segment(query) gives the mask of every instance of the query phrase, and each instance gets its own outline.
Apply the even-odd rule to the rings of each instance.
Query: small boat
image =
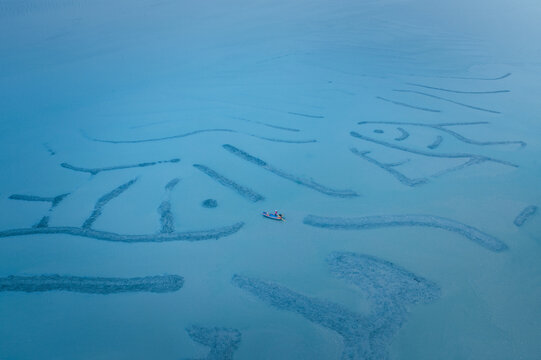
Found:
[[[279,214],[275,215],[275,214],[264,211],[263,213],[262,211],[262,215],[267,218],[280,221],[285,221],[285,217],[281,214]]]

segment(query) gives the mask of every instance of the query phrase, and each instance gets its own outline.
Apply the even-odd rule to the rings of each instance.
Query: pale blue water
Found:
[[[537,359],[541,353],[541,210],[541,126],[539,122],[541,90],[541,6],[535,1],[458,1],[398,0],[376,1],[164,1],[0,0],[0,359]],[[277,209],[286,215],[286,223],[265,219],[259,214]]]

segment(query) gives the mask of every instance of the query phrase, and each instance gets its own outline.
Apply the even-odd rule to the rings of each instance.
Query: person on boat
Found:
[[[277,216],[278,216],[278,213],[276,209],[274,215]]]

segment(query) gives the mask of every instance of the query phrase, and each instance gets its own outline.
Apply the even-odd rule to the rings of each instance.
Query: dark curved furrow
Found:
[[[52,156],[53,156],[57,153],[46,143],[43,144],[43,145],[51,157]]]
[[[183,277],[176,275],[163,275],[143,277],[127,278],[83,277],[77,276],[46,275],[41,275],[37,276],[10,276],[0,278],[0,292],[8,291],[25,292],[65,291],[81,293],[98,294],[107,294],[133,292],[141,292],[164,293],[177,291],[182,288],[184,281]]]
[[[480,111],[492,113],[496,114],[500,114],[500,112],[498,111],[493,110],[479,107],[466,104],[449,99],[434,95],[418,91],[412,90],[411,90],[394,89],[393,91],[397,92],[406,93],[412,93],[444,101],[451,103],[468,108]]]
[[[165,185],[166,199],[161,203],[157,210],[160,215],[160,222],[161,226],[160,233],[173,233],[175,230],[174,221],[174,217],[171,208],[171,194],[172,190],[176,187],[180,180],[179,178],[174,178]]]
[[[353,137],[363,140],[375,143],[380,145],[415,154],[422,155],[430,157],[447,158],[463,158],[471,160],[475,160],[475,163],[486,161],[494,162],[513,167],[519,167],[516,164],[506,161],[488,157],[480,155],[464,153],[437,153],[420,150],[415,149],[406,147],[367,137],[356,132],[353,131],[349,133]]]
[[[300,132],[300,129],[292,128],[285,127],[271,124],[254,120],[252,120],[240,117],[231,117],[234,119],[252,123],[254,123],[268,127],[281,130],[293,132]]]
[[[87,138],[93,141],[106,143],[119,144],[130,144],[152,142],[171,140],[204,133],[217,132],[222,132],[240,134],[272,142],[288,143],[297,144],[301,144],[317,142],[317,140],[297,140],[281,139],[264,137],[252,134],[242,132],[230,129],[206,129],[202,130],[198,130],[189,132],[182,134],[167,136],[163,137],[153,138],[134,140],[108,140],[96,138],[88,137]]]
[[[18,200],[36,202],[50,202],[52,208],[56,207],[65,197],[69,195],[69,193],[65,193],[54,197],[45,197],[32,195],[16,194],[10,195],[9,199],[14,200]]]
[[[376,98],[381,100],[387,102],[397,105],[405,107],[423,111],[432,112],[441,112],[441,110],[434,109],[416,106],[401,102],[400,102],[393,100],[388,99],[380,96],[376,96]]]
[[[402,128],[398,127],[397,130],[399,130],[401,133],[402,134],[394,139],[397,141],[402,141],[408,138],[409,137],[409,133],[405,130]]]
[[[393,339],[407,319],[409,305],[427,304],[437,300],[441,294],[440,287],[435,283],[411,272],[391,262],[369,255],[346,252],[337,252],[332,254],[326,259],[332,275],[355,286],[368,298],[371,308],[368,316],[375,329],[370,335],[370,343],[375,359],[388,359],[387,347],[392,343]]]
[[[524,148],[527,144],[523,141],[479,141],[468,138],[452,130],[447,129],[446,127],[453,126],[458,126],[481,125],[488,124],[490,123],[485,121],[471,122],[448,123],[430,124],[410,122],[388,121],[362,121],[357,123],[360,125],[367,124],[377,124],[400,125],[406,125],[424,127],[432,128],[439,131],[444,132],[452,136],[458,140],[469,144],[485,146],[500,145],[508,145],[517,144]],[[394,140],[399,140],[398,138]]]
[[[13,229],[0,231],[0,238],[41,234],[63,234],[83,237],[106,241],[130,243],[147,242],[191,241],[198,241],[212,239],[217,239],[234,234],[242,228],[245,223],[239,222],[232,225],[205,230],[195,231],[134,235],[120,234],[116,233],[85,228],[73,227],[24,228],[22,229]]]
[[[171,210],[171,205],[170,201],[163,201],[158,208],[158,212],[160,215],[160,222],[161,226],[160,233],[173,233],[175,229],[174,226],[174,219],[173,214]]]
[[[71,165],[67,163],[62,163],[61,166],[67,169],[80,172],[86,172],[96,176],[99,172],[119,170],[131,168],[152,166],[165,163],[178,163],[181,159],[175,158],[170,160],[165,160],[150,162],[146,162],[137,164],[129,165],[123,165],[107,167],[99,168],[84,168]]]
[[[205,360],[232,360],[234,353],[239,347],[241,340],[241,334],[237,329],[216,327],[212,328],[208,328],[199,326],[192,326],[186,329],[189,336],[196,342],[205,346],[210,347],[210,351]]]
[[[325,117],[320,115],[315,115],[303,113],[292,112],[288,112],[288,114],[297,116],[310,118],[321,119]]]
[[[481,77],[462,77],[456,76],[442,77],[445,78],[459,79],[468,80],[478,80],[489,81],[500,80],[508,77],[512,75],[512,73],[506,73],[506,74],[496,77],[491,78]]]
[[[110,192],[106,194],[99,198],[95,205],[94,209],[91,215],[85,221],[81,227],[88,230],[102,213],[103,207],[109,202],[120,195],[125,191],[129,189],[137,180],[137,177],[119,186]]]
[[[303,295],[278,284],[240,275],[233,275],[232,283],[241,289],[249,292],[264,302],[278,309],[296,313],[317,324],[335,331],[343,337],[344,345],[342,359],[377,359],[376,355],[370,344],[370,337],[375,329],[369,318],[351,311],[340,305],[332,302]]]
[[[367,151],[362,152],[354,148],[351,148],[350,151],[354,154],[364,159],[388,172],[398,180],[405,185],[412,187],[428,183],[428,178],[412,178],[408,177],[401,172],[395,169],[395,167],[403,164],[404,162],[387,164],[380,162],[373,158],[367,155],[371,152]]]
[[[361,359],[380,360],[388,358],[388,348],[396,334],[405,321],[409,305],[430,303],[440,297],[440,289],[438,285],[390,262],[367,255],[362,255],[345,253],[333,253],[327,260],[332,275],[358,287],[369,299],[371,308],[368,314],[358,314],[337,303],[304,295],[279,284],[241,275],[233,275],[232,284],[250,293],[269,305],[278,309],[299,314],[308,320],[338,333],[343,339],[342,359],[354,360]]]
[[[174,189],[179,182],[181,180],[178,178],[174,178],[167,183],[165,187],[165,190],[170,192],[171,191]]]
[[[429,89],[447,92],[453,93],[464,94],[490,94],[507,93],[511,91],[509,90],[504,90],[482,91],[465,91],[448,89],[429,86],[415,83],[406,83],[407,85],[419,87]]]
[[[436,149],[442,143],[443,139],[443,137],[441,136],[437,136],[433,143],[432,143],[426,147],[430,149]]]
[[[32,227],[39,228],[41,228],[48,227],[49,221],[50,220],[49,216],[43,216],[39,222]]]
[[[456,233],[466,238],[491,251],[498,252],[503,251],[508,249],[507,245],[498,239],[475,228],[457,221],[437,216],[429,215],[392,215],[370,216],[351,218],[337,218],[308,215],[302,222],[307,225],[334,230],[362,230],[378,228],[405,226],[416,226],[437,228]]]
[[[244,160],[254,164],[274,174],[298,184],[312,189],[329,196],[346,198],[359,196],[357,193],[351,190],[338,190],[330,188],[315,182],[312,180],[307,180],[285,172],[272,166],[261,159],[249,154],[246,152],[228,144],[224,144],[222,148]]]
[[[530,205],[523,209],[519,215],[518,214],[514,221],[515,226],[519,227],[523,225],[527,220],[537,212],[538,208],[534,205]]]
[[[393,306],[401,304],[408,304],[429,303],[437,299],[440,295],[440,289],[437,284],[413,273],[391,262],[370,255],[347,252],[334,252],[327,258],[327,262],[333,275],[354,285],[362,289],[374,305],[381,307],[386,304]]]
[[[194,167],[207,175],[222,185],[233,190],[243,197],[253,202],[261,201],[265,199],[264,197],[253,190],[249,188],[239,184],[228,178],[218,173],[212,169],[204,165],[198,164],[193,164]]]

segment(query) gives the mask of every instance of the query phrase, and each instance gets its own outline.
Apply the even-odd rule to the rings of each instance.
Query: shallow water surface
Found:
[[[541,236],[540,143],[541,53],[541,6],[534,0],[507,1],[351,0],[336,2],[317,0],[282,1],[54,0],[0,0],[0,319],[0,359],[537,359],[541,351]],[[262,210],[283,212],[287,221],[272,221],[261,216]]]

